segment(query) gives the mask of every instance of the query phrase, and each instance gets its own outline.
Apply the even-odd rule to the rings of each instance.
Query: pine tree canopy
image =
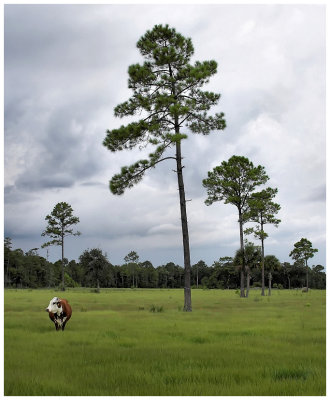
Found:
[[[242,213],[246,213],[248,209],[248,205],[247,201],[256,187],[265,183],[269,178],[266,174],[264,167],[260,165],[255,167],[251,161],[246,157],[233,155],[228,161],[223,161],[220,166],[215,167],[213,170],[208,172],[208,178],[203,180],[203,185],[207,190],[208,197],[205,201],[206,205],[210,205],[214,202],[224,200],[225,204],[232,204],[241,209]]]
[[[42,236],[48,236],[54,240],[47,242],[41,246],[43,248],[52,245],[62,245],[63,238],[66,236],[71,235],[77,236],[81,234],[80,232],[73,233],[72,225],[79,223],[79,218],[74,216],[72,207],[66,202],[59,202],[54,208],[51,214],[46,216],[45,219],[48,223],[48,224],[45,230],[42,234]]]
[[[304,238],[303,237],[300,241],[295,243],[294,245],[294,249],[290,252],[289,256],[293,258],[295,260],[305,260],[307,265],[307,259],[314,257],[314,253],[318,252],[318,249],[314,249],[312,248],[312,244],[308,239]]]
[[[128,86],[133,92],[132,98],[114,108],[114,112],[117,117],[124,117],[138,115],[143,117],[137,121],[121,126],[117,129],[108,130],[103,143],[111,152],[132,149],[137,146],[144,147],[148,145],[156,146],[147,159],[141,160],[130,166],[123,167],[120,173],[114,176],[110,183],[110,189],[115,194],[122,194],[125,190],[141,180],[146,170],[167,159],[175,159],[174,156],[164,157],[164,152],[177,142],[187,138],[187,133],[191,132],[207,135],[214,130],[223,130],[226,125],[223,113],[207,114],[211,107],[216,105],[221,95],[201,90],[202,86],[209,82],[210,77],[217,73],[217,64],[215,60],[200,62],[195,62],[192,66],[189,62],[194,52],[193,46],[190,38],[186,38],[167,25],[157,25],[140,38],[136,46],[146,61],[141,65],[137,64],[131,65],[128,69]],[[181,132],[182,127],[186,129],[185,133]]]
[[[247,234],[254,233],[255,237],[261,240],[267,238],[268,234],[264,231],[263,226],[266,224],[272,224],[277,227],[281,220],[276,218],[274,214],[277,214],[281,208],[280,205],[272,201],[276,195],[279,189],[269,187],[259,192],[252,193],[248,201],[248,210],[245,216],[246,221],[256,222],[259,225],[255,228],[250,228],[246,229],[245,233]]]

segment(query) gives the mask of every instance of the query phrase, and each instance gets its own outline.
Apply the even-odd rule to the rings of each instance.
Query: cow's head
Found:
[[[61,305],[60,300],[58,297],[54,297],[50,302],[47,308],[46,309],[47,312],[50,312],[54,314],[60,314],[62,310],[62,306]]]

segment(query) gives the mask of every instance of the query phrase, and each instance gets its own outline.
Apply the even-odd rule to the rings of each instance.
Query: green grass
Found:
[[[100,294],[93,293],[88,289],[73,289],[65,292],[64,297],[68,299],[73,309],[73,315],[64,332],[56,332],[44,309],[51,298],[62,293],[51,290],[5,290],[4,365],[4,379],[5,395],[37,395],[41,396],[78,395],[130,396],[137,395],[151,396],[208,395],[220,396],[257,395],[269,396],[282,395],[325,395],[326,377],[326,331],[326,291],[311,290],[308,294],[297,291],[274,291],[271,297],[261,297],[259,291],[253,291],[248,299],[242,299],[233,291],[211,290],[192,290],[193,313],[185,313],[181,311],[183,303],[183,290],[135,290],[103,289]]]

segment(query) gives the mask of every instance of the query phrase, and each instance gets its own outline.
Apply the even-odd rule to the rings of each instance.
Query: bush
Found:
[[[62,283],[58,286],[58,290],[63,291],[67,290],[66,289],[66,287],[62,285]]]
[[[204,289],[208,288],[209,282],[209,280],[206,276],[202,278],[201,283],[201,284],[203,288]]]
[[[252,288],[261,288],[262,286],[261,282],[254,282],[252,286]]]
[[[163,306],[157,306],[153,304],[152,304],[149,310],[151,312],[163,312],[164,310]]]
[[[68,287],[79,287],[79,284],[72,279],[68,273],[66,273],[64,274],[64,278],[65,286]]]

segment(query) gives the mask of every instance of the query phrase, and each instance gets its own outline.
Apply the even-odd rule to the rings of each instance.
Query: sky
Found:
[[[205,206],[206,190],[201,184],[208,172],[234,155],[246,156],[256,165],[263,165],[270,179],[265,186],[279,188],[275,201],[282,206],[277,217],[282,220],[278,227],[266,226],[265,254],[274,254],[282,262],[294,262],[289,256],[294,244],[305,236],[318,250],[309,265],[326,264],[326,194],[325,61],[326,11],[324,5],[176,5],[4,5],[4,236],[12,237],[13,247],[25,250],[39,248],[47,240],[40,235],[46,227],[45,218],[59,201],[69,203],[80,220],[76,227],[83,235],[65,238],[65,258],[77,260],[86,249],[99,248],[106,252],[110,263],[122,264],[126,255],[134,249],[142,261],[149,260],[156,266],[171,262],[183,265],[181,226],[177,182],[172,161],[163,162],[147,173],[141,182],[121,196],[114,196],[109,189],[109,180],[125,165],[129,165],[150,153],[152,148],[112,153],[102,145],[106,132],[130,121],[116,118],[113,111],[115,106],[127,100],[133,94],[127,86],[129,65],[144,62],[136,46],[138,39],[156,24],[168,24],[186,37],[191,37],[195,50],[191,62],[215,59],[218,64],[218,72],[204,89],[221,94],[221,99],[212,112],[225,112],[226,129],[206,136],[189,133],[182,146],[187,206],[192,265],[203,259],[209,266],[221,257],[234,255],[239,246],[238,211],[233,205],[217,202],[210,206]],[[39,250],[39,254],[54,262],[61,257],[61,248],[55,246]],[[252,235],[248,239],[259,245]]]

